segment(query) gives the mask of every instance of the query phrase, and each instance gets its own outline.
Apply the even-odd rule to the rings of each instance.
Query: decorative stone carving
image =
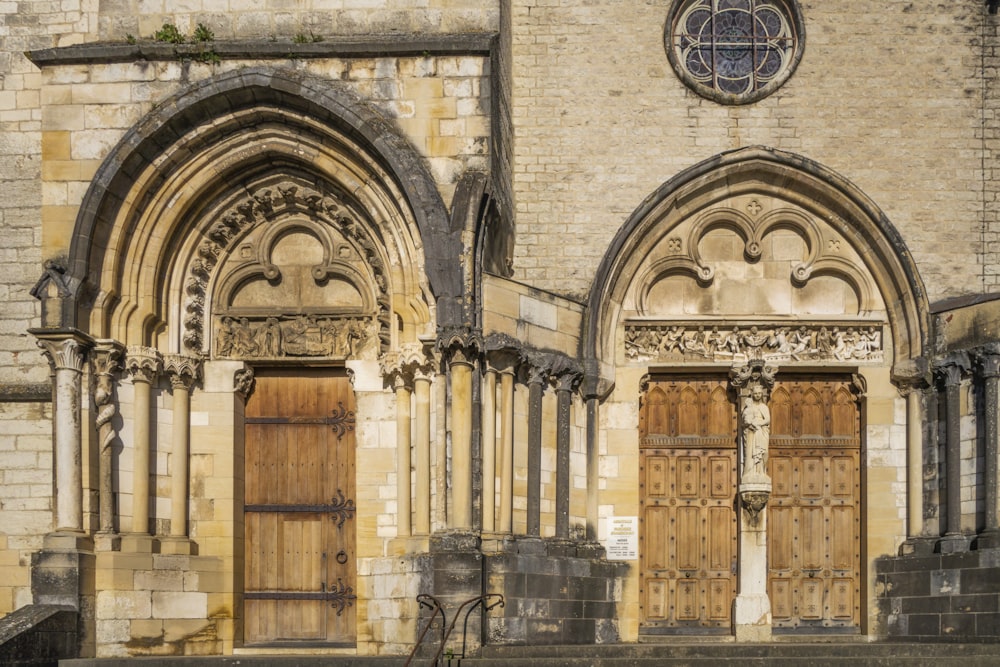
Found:
[[[114,532],[114,506],[112,481],[113,467],[113,453],[112,446],[115,436],[112,420],[117,412],[114,397],[115,374],[119,371],[122,358],[125,350],[123,345],[113,340],[100,340],[91,355],[93,371],[95,377],[94,400],[97,410],[96,420],[99,442],[99,511],[100,531],[108,533]]]
[[[201,359],[187,355],[175,354],[164,355],[163,362],[164,371],[169,374],[171,385],[175,388],[190,389],[200,377]]]
[[[747,512],[751,525],[757,526],[760,513],[767,504],[771,491],[771,481],[767,473],[767,465],[770,436],[770,413],[767,403],[769,391],[773,386],[776,368],[767,365],[759,359],[742,366],[735,366],[730,370],[731,383],[743,403],[740,414],[742,457],[742,466],[738,491],[743,507]]]
[[[34,286],[30,291],[31,296],[41,301],[42,310],[41,317],[41,323],[43,327],[64,327],[72,324],[74,303],[72,297],[72,291],[70,279],[63,265],[53,260],[46,260],[43,264],[43,273]]]
[[[346,202],[333,193],[322,192],[288,182],[255,191],[217,216],[217,222],[211,226],[188,266],[185,288],[186,293],[183,344],[187,352],[203,353],[207,320],[205,312],[209,284],[218,280],[217,270],[228,256],[244,249],[235,247],[256,227],[294,215],[305,216],[313,222],[336,230],[352,244],[371,272],[372,289],[376,291],[372,319],[381,350],[387,349],[390,343],[391,305],[388,292],[389,280],[384,261],[379,252],[381,244],[371,237],[371,232]],[[296,317],[292,315],[275,316],[273,323],[266,317],[251,318],[246,324],[256,331],[265,329],[263,342],[242,340],[239,346],[231,340],[217,340],[214,346],[217,356],[278,358],[284,356],[346,356],[328,351],[329,342],[316,345],[311,334],[299,341],[300,346],[284,346],[274,334],[278,333],[275,324],[285,329],[283,322]],[[313,279],[322,284],[335,273],[334,264],[325,263],[313,268]],[[332,312],[310,314],[318,323],[344,319],[342,315]],[[228,314],[216,305],[215,333],[225,336],[221,321]],[[281,279],[278,267],[269,265],[262,270],[268,280]]]
[[[148,384],[152,383],[161,369],[162,362],[160,354],[155,349],[142,346],[129,346],[126,352],[125,369],[132,378],[133,382],[144,382]]]
[[[254,369],[247,367],[237,371],[234,375],[234,391],[246,399],[252,394],[255,386],[255,378]]]
[[[714,362],[735,363],[757,360],[772,362],[816,361],[832,363],[881,363],[884,357],[883,338],[883,324],[861,321],[787,325],[722,322],[708,326],[703,323],[645,323],[627,323],[625,327],[625,352],[629,358],[637,360],[666,360],[696,363]]]
[[[358,356],[375,337],[376,324],[372,318],[350,317],[341,318],[306,315],[289,315],[252,318],[244,317],[238,319],[226,316],[218,318],[214,338],[216,345],[215,354],[217,358],[250,358],[273,359],[287,357],[322,357],[342,359]]]
[[[763,399],[764,393],[761,384],[755,384],[751,390],[751,398],[746,400],[741,413],[743,428],[744,452],[744,478],[752,476],[765,476],[770,436],[770,411]]]

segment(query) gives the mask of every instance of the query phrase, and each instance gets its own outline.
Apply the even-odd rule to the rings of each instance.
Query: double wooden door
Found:
[[[354,394],[346,375],[326,369],[312,371],[265,369],[256,372],[256,388],[247,403],[245,418],[245,550],[244,639],[247,644],[283,644],[353,645],[356,640],[355,600],[356,578],[354,482],[355,476]]]
[[[644,634],[729,633],[738,578],[737,527],[737,414],[723,376],[659,376],[650,380],[640,412],[641,629]],[[773,489],[768,508],[768,582],[774,627],[779,631],[856,631],[860,626],[860,416],[849,376],[793,376],[776,384],[769,403],[772,417],[769,468]]]

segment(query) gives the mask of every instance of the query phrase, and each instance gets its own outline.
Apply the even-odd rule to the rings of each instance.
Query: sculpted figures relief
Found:
[[[627,324],[625,328],[625,352],[630,359],[675,360],[697,362],[713,361],[729,363],[759,360],[774,361],[877,362],[882,362],[884,354],[882,324],[840,323],[789,325],[785,326],[756,324],[722,324],[712,325],[680,323],[672,324]]]
[[[375,335],[376,326],[372,318],[339,318],[299,315],[295,316],[256,318],[222,316],[215,327],[215,349],[217,357],[232,358],[330,357],[337,358],[357,357],[361,355]]]

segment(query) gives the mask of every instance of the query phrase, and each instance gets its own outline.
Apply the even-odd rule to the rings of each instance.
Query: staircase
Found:
[[[1000,665],[1000,644],[924,643],[867,643],[838,641],[825,643],[802,643],[782,642],[767,644],[703,643],[682,643],[509,647],[490,646],[483,649],[479,657],[451,661],[451,667],[618,667],[701,666],[736,667],[766,665],[813,667],[873,667],[930,666],[995,667]],[[61,667],[403,667],[406,656],[390,657],[283,656],[176,657],[170,658],[64,660],[59,663]],[[427,667],[431,662],[429,658],[415,658],[413,667]],[[443,657],[439,664],[444,667],[450,663]]]

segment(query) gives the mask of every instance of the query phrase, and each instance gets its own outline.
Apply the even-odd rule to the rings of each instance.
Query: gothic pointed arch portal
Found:
[[[376,554],[364,552],[372,490],[356,483],[356,466],[364,466],[356,410],[380,404],[383,384],[378,367],[388,358],[421,353],[438,326],[461,321],[461,278],[440,256],[459,256],[460,236],[451,232],[447,212],[425,162],[396,128],[346,84],[286,70],[252,66],[194,84],[157,107],[123,138],[96,174],[79,213],[66,269],[70,291],[64,325],[126,345],[130,354],[183,356],[203,364],[202,382],[191,395],[191,414],[198,415],[191,460],[192,532],[211,522],[210,535],[200,536],[231,581],[220,605],[236,620],[235,643],[352,646],[365,627],[359,609],[358,561]],[[171,459],[169,471],[179,479],[177,498],[187,499],[187,454]],[[124,443],[128,456],[150,455],[149,444]],[[222,469],[220,475],[196,470],[198,456]],[[138,411],[125,416],[136,424],[151,417]],[[154,455],[175,454],[158,442]],[[178,511],[178,526],[188,518]]]
[[[638,457],[639,478],[633,495],[624,488],[598,501],[617,515],[640,514],[640,566],[635,573],[639,632],[648,634],[731,633],[739,637],[769,637],[771,632],[866,632],[869,621],[871,568],[860,557],[894,553],[905,531],[906,499],[875,470],[883,466],[894,480],[898,469],[874,451],[906,450],[905,430],[895,421],[904,403],[890,380],[920,357],[927,344],[929,316],[921,281],[898,233],[871,200],[843,178],[801,157],[762,148],[750,148],[721,155],[681,173],[647,198],[618,233],[602,263],[590,299],[584,347],[592,396],[600,398],[607,410],[638,415],[633,445],[618,437],[622,456]],[[746,395],[728,380],[731,372],[755,363],[778,369],[772,406],[771,458],[765,458],[771,499],[765,523],[757,523],[759,507],[741,511],[737,491],[744,468],[740,414]],[[745,541],[752,531],[762,531],[758,555]],[[872,507],[879,507],[878,522],[866,520]],[[728,391],[725,406],[713,399]]]

